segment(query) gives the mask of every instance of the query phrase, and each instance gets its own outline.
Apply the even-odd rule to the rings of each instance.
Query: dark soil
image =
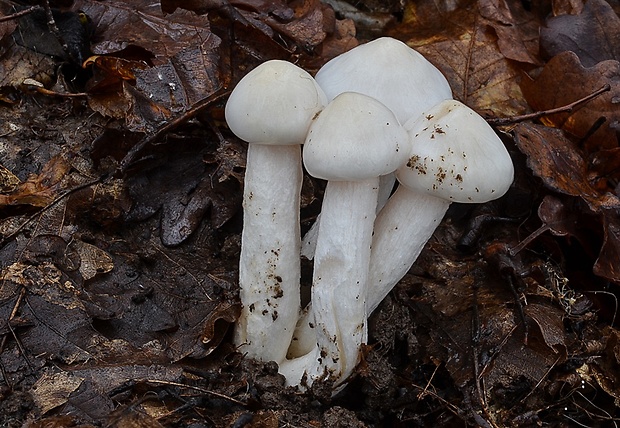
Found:
[[[232,345],[230,331],[239,314],[237,267],[240,248],[242,188],[245,146],[227,130],[221,116],[226,96],[216,97],[161,134],[132,128],[124,118],[112,118],[93,106],[95,98],[56,96],[20,86],[8,89],[0,109],[0,194],[12,196],[0,205],[0,427],[290,427],[616,426],[620,393],[620,337],[615,327],[617,304],[615,284],[593,274],[592,267],[605,236],[591,223],[583,222],[584,235],[545,232],[520,252],[510,251],[541,225],[536,211],[547,194],[560,199],[564,211],[582,221],[596,217],[579,200],[552,192],[526,166],[526,157],[509,134],[503,134],[517,170],[517,180],[505,198],[480,206],[454,205],[413,268],[370,318],[369,342],[359,367],[344,390],[332,398],[331,385],[316,383],[308,393],[285,387],[276,364],[247,360]],[[303,193],[302,226],[307,229],[319,211],[323,183],[306,176]],[[70,85],[63,83],[63,71],[56,68],[54,92],[66,93]],[[124,169],[121,163],[134,146],[144,143]],[[304,288],[309,288],[311,263],[305,261]],[[223,15],[213,21],[214,28],[231,18]]]

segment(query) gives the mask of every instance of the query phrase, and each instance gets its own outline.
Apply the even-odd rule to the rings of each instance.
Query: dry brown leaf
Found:
[[[82,383],[84,379],[76,376],[68,372],[62,372],[52,373],[46,372],[37,380],[30,390],[36,404],[42,415],[57,407],[66,403],[71,393],[78,389]]]
[[[93,245],[79,240],[73,240],[72,245],[79,255],[80,259],[79,271],[85,281],[94,277],[95,275],[109,272],[115,267],[112,259],[108,253]]]
[[[454,97],[480,112],[487,111],[498,117],[522,114],[529,110],[518,84],[521,74],[519,67],[509,57],[517,58],[527,61],[534,60],[530,48],[524,48],[532,43],[532,34],[520,35],[518,31],[507,32],[503,30],[496,31],[506,25],[506,19],[517,19],[500,3],[493,3],[483,0],[479,3],[475,1],[462,1],[457,4],[442,2],[437,3],[428,0],[408,3],[403,23],[392,30],[390,35],[405,41],[424,55],[445,74],[452,88]],[[515,39],[519,39],[519,45],[523,49],[507,48]],[[481,13],[494,19],[489,21]],[[505,52],[500,49],[500,39]]]
[[[508,59],[536,65],[540,65],[541,61],[538,57],[538,40],[539,22],[535,15],[527,11],[523,8],[521,3],[504,0],[479,0],[480,15],[485,18],[485,22],[496,32],[498,38],[497,43],[501,53]]]
[[[534,79],[524,78],[521,84],[525,97],[533,109],[541,111],[561,107],[586,96],[608,84],[611,86],[611,90],[590,101],[576,111],[567,113],[562,113],[546,116],[541,119],[544,124],[563,129],[579,138],[585,137],[600,117],[606,118],[606,122],[586,141],[586,148],[587,152],[617,147],[616,129],[620,120],[620,63],[616,61],[604,61],[590,68],[582,66],[577,55],[571,52],[565,52],[556,56],[547,63],[539,76]]]
[[[606,209],[615,209],[620,207],[620,198],[610,193],[597,191],[588,180],[588,166],[582,156],[576,148],[563,134],[561,130],[538,125],[521,123],[515,129],[516,140],[520,149],[528,157],[528,165],[536,176],[540,177],[549,188],[568,195],[580,197],[586,201],[594,212]]]
[[[9,170],[0,164],[0,193],[11,193],[16,190],[17,187],[22,181]]]
[[[70,164],[63,156],[59,155],[54,157],[46,164],[38,175],[32,175],[25,181],[21,183],[8,195],[4,195],[0,194],[0,207],[5,206],[27,205],[35,207],[44,207],[54,200],[58,193],[58,188],[62,180],[71,168]]]

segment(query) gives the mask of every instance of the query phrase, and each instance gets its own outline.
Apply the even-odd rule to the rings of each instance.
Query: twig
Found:
[[[224,394],[198,387],[170,381],[163,381],[151,379],[145,379],[145,382],[154,384],[159,385],[166,385],[184,388],[192,389],[197,391],[233,402],[242,406],[247,406],[248,404]]]
[[[54,206],[65,198],[71,194],[83,189],[102,182],[109,176],[105,175],[96,179],[78,186],[66,191],[40,210],[30,216],[12,232],[0,241],[0,249],[8,242],[18,234],[25,226],[31,222],[36,218]]]
[[[41,6],[32,6],[28,8],[18,12],[16,12],[12,14],[0,17],[0,22],[5,22],[10,20],[17,19],[21,17],[42,9]]]
[[[593,99],[606,92],[610,91],[611,87],[608,83],[594,92],[582,98],[567,105],[543,111],[536,112],[528,114],[504,118],[493,118],[487,119],[487,122],[492,125],[506,125],[521,122],[527,120],[533,120],[548,115],[560,113],[571,113],[576,107]]]
[[[20,292],[11,312],[7,320],[7,327],[11,335],[15,339],[17,347],[22,354],[27,364],[31,371],[34,371],[34,368],[31,363],[26,353],[24,348],[15,331],[10,324],[17,314],[18,311],[26,291],[25,287],[21,287]],[[7,386],[12,387],[9,379],[6,373],[4,365],[0,362],[0,366],[3,377]],[[9,333],[6,333],[3,337],[0,346],[0,354],[4,352],[4,348],[6,344]]]
[[[137,144],[130,149],[121,162],[118,171],[124,174],[133,163],[139,152],[147,145],[160,139],[163,135],[196,115],[205,108],[212,104],[229,95],[229,90],[223,90],[225,91],[218,92],[202,100],[196,104],[190,109],[178,117],[172,120],[160,128],[154,133],[146,136],[140,140]]]
[[[70,51],[67,43],[60,31],[58,27],[54,18],[53,13],[48,0],[43,0],[43,7],[46,15],[48,28],[52,34],[56,37],[57,41],[61,44],[63,50],[70,58],[70,59],[76,61]]]

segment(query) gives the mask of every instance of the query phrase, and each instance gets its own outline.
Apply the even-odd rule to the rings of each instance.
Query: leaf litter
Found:
[[[153,2],[107,2],[75,0],[50,3],[93,32],[79,30],[73,52],[87,39],[91,52],[83,67],[68,56],[44,54],[39,40],[14,37],[23,21],[17,18],[1,22],[0,141],[0,426],[42,426],[451,426],[616,425],[620,400],[617,320],[620,246],[617,87],[619,19],[615,7],[601,0],[541,3],[491,0],[393,2],[388,6],[370,0],[350,5],[315,1]],[[457,98],[493,120],[544,112],[498,128],[515,162],[517,179],[505,199],[473,208],[455,204],[414,267],[370,319],[370,342],[352,384],[332,400],[328,386],[318,385],[305,395],[286,388],[276,366],[244,359],[231,344],[230,327],[238,317],[237,282],[245,145],[230,134],[223,121],[224,98],[237,81],[260,62],[274,58],[290,60],[313,72],[331,58],[365,40],[386,34],[400,39],[424,53],[447,77]],[[315,217],[323,183],[306,176],[302,219]],[[607,86],[609,90],[569,111],[545,115]],[[9,2],[1,2],[5,17],[17,11]]]

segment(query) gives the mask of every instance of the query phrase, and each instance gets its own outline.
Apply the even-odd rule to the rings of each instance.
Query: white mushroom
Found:
[[[511,159],[500,139],[482,117],[466,106],[456,100],[445,100],[417,118],[413,118],[403,125],[408,131],[412,145],[412,150],[408,163],[397,170],[396,175],[401,184],[378,215],[375,222],[370,263],[367,303],[368,313],[372,313],[389,292],[411,267],[441,221],[451,202],[480,203],[498,198],[505,194],[512,182],[514,171]],[[287,358],[303,355],[313,347],[312,317],[305,313],[298,323]]]
[[[330,101],[343,92],[358,92],[376,99],[392,110],[398,119],[402,123],[444,100],[452,98],[451,88],[441,72],[419,53],[401,41],[388,37],[382,37],[356,47],[330,60],[317,72],[315,79],[324,91]],[[381,207],[390,195],[394,182],[394,175],[389,175],[382,178],[378,202]],[[302,254],[312,259],[316,230],[312,230],[304,239]]]
[[[399,40],[387,37],[383,37],[356,47],[330,60],[317,72],[315,79],[330,101],[342,92],[358,92],[376,99],[393,111],[399,121],[403,123],[442,101],[453,98],[451,89],[444,75],[422,55]]]
[[[396,175],[400,185],[376,218],[370,265],[371,278],[369,287],[368,308],[371,313],[411,267],[441,221],[451,202],[470,203],[482,203],[504,196],[513,181],[514,169],[511,159],[503,143],[486,121],[470,108],[455,100],[447,100],[430,109],[416,120],[411,120],[403,126],[408,130],[412,144],[411,155],[407,164],[397,170]]]
[[[302,178],[301,147],[312,120],[326,105],[326,96],[307,72],[288,62],[275,60],[263,63],[244,77],[231,93],[225,109],[226,120],[232,132],[249,143],[243,197],[244,221],[239,269],[240,296],[243,307],[235,332],[235,341],[249,356],[266,361],[280,361],[285,357],[299,313],[300,247],[299,207]]]
[[[419,53],[401,41],[386,36],[358,46],[347,52],[336,57],[328,62],[318,71],[315,78],[330,100],[343,92],[358,92],[376,99],[391,109],[402,124],[411,118],[419,116],[426,110],[441,102],[452,98],[452,93],[448,82],[441,72]],[[313,345],[313,335],[310,330],[312,307],[306,307],[300,319],[289,352],[289,356],[298,356],[306,353]],[[302,255],[309,259],[313,258],[320,218],[302,239]],[[378,199],[377,212],[381,209],[392,192],[395,179],[393,173],[381,177],[380,193]]]
[[[406,161],[409,151],[409,143],[407,133],[390,110],[377,100],[361,94],[348,92],[339,95],[328,105],[310,127],[305,143],[303,157],[306,168],[312,176],[328,180],[322,205],[322,215],[315,254],[312,293],[315,333],[315,344],[310,352],[298,359],[284,361],[280,367],[289,384],[299,384],[305,373],[308,385],[317,379],[332,379],[336,385],[341,383],[351,374],[359,359],[361,346],[367,339],[366,294],[372,235],[380,176],[395,170]]]

